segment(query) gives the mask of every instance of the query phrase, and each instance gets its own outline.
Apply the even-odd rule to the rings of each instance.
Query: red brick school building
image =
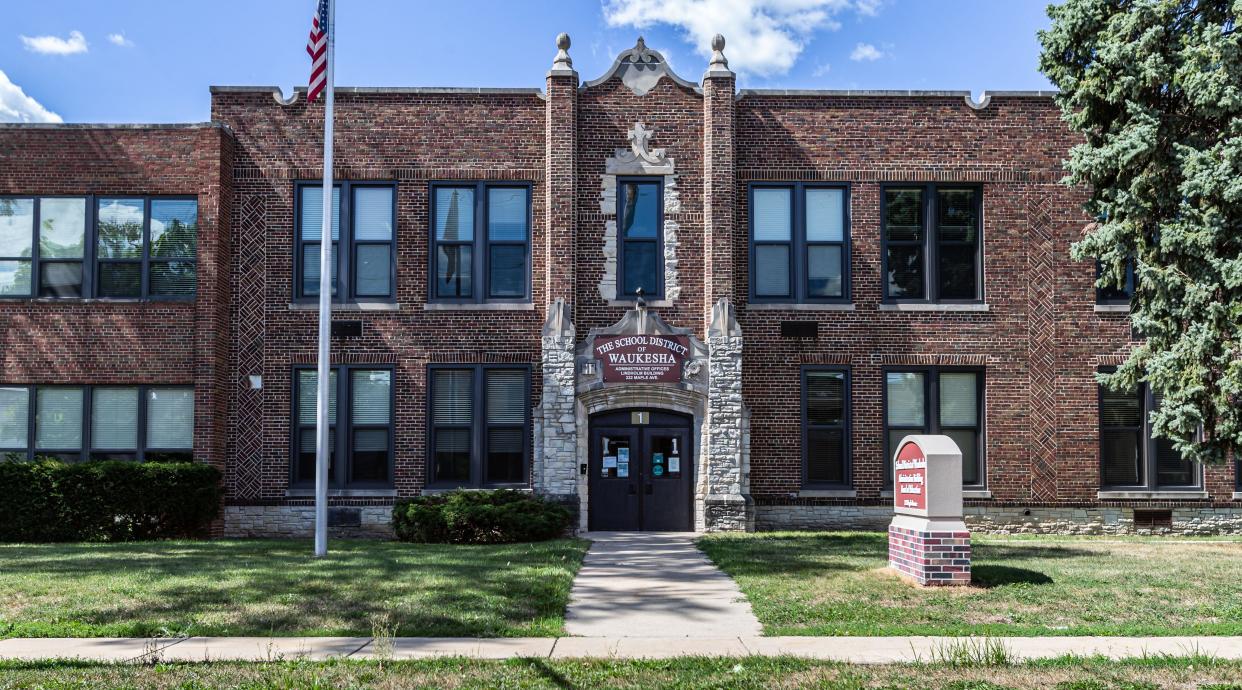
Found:
[[[1146,413],[1159,402],[1143,390],[1122,394],[1100,390],[1093,375],[1124,360],[1133,342],[1126,289],[1096,290],[1094,266],[1068,255],[1085,224],[1082,191],[1062,185],[1062,161],[1075,140],[1049,93],[1029,92],[807,91],[739,90],[718,38],[701,82],[686,81],[640,40],[597,79],[580,80],[563,35],[542,89],[337,88],[333,245],[331,522],[340,534],[386,534],[395,499],[454,488],[527,488],[574,506],[583,529],[700,530],[885,527],[892,513],[892,444],[909,433],[947,434],[962,449],[967,522],[975,530],[1123,532],[1146,528],[1191,533],[1242,531],[1242,500],[1235,467],[1195,467],[1150,434]],[[192,459],[221,467],[226,483],[223,535],[309,535],[313,520],[316,318],[322,203],[322,105],[271,87],[213,87],[210,123],[161,125],[0,125],[0,454],[10,457]]]

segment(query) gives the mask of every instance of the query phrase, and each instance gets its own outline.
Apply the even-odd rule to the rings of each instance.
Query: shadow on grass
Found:
[[[544,659],[540,658],[525,659],[540,677],[562,690],[576,690],[578,686],[576,686],[571,682],[562,674],[548,665]]]
[[[978,587],[991,588],[1004,585],[1017,584],[1048,585],[1054,583],[1053,579],[1044,573],[1027,569],[1008,566],[983,564],[981,565],[972,565],[972,584]]]

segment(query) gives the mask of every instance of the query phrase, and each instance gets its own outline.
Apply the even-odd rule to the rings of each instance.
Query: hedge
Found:
[[[211,522],[218,516],[221,502],[220,473],[215,467],[199,463],[99,461],[66,464],[57,460],[39,458],[33,461],[0,461],[0,542],[121,541],[205,536]]]
[[[490,491],[458,491],[398,501],[393,510],[393,526],[399,540],[412,542],[489,544],[546,540],[563,536],[570,527],[572,514],[566,507],[527,493],[509,490]]]

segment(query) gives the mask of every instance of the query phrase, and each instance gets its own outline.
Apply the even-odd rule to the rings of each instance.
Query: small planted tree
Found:
[[[1069,0],[1049,8],[1053,27],[1041,33],[1041,71],[1061,90],[1058,99],[1067,123],[1085,139],[1069,154],[1067,182],[1090,189],[1086,211],[1097,220],[1071,250],[1075,259],[1096,259],[1101,267],[1100,287],[1118,286],[1131,264],[1136,278],[1131,307],[1132,326],[1143,337],[1123,366],[1100,379],[1109,387],[1128,390],[1145,381],[1164,402],[1152,418],[1154,434],[1170,439],[1188,460],[1221,464],[1242,447],[1242,37],[1237,26],[1242,0]]]

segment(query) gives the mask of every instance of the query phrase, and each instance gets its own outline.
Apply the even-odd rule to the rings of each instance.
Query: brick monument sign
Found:
[[[961,451],[950,437],[942,435],[910,435],[901,440],[894,457],[894,515],[889,527],[889,567],[923,585],[969,585],[971,581],[970,554],[970,534],[963,520],[962,461]]]

